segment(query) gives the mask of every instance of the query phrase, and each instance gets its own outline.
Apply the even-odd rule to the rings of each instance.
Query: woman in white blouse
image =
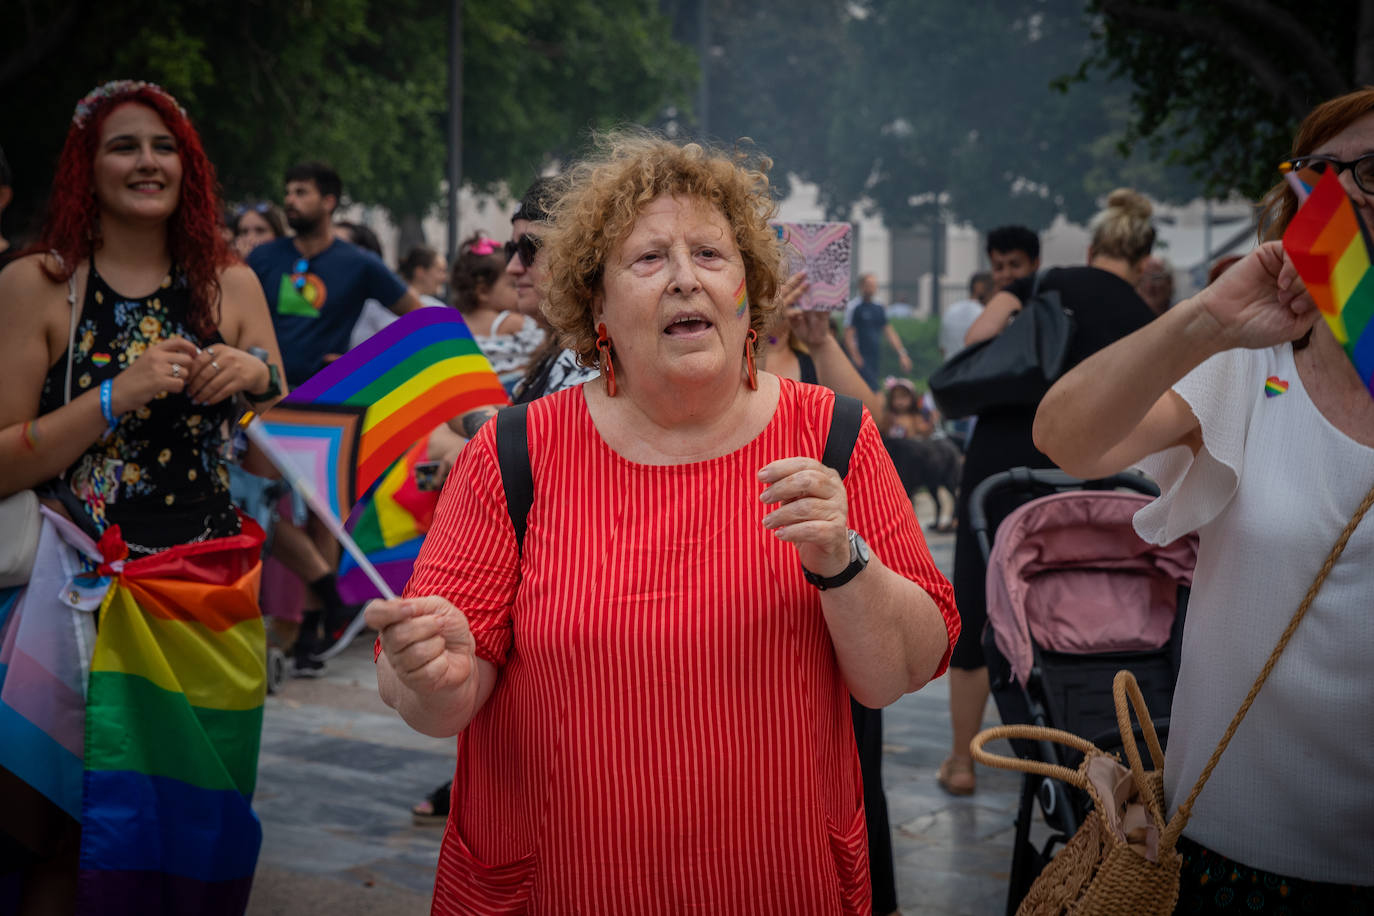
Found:
[[[1208,287],[1137,332],[1084,361],[1053,388],[1038,409],[1035,444],[1068,472],[1091,479],[1138,464],[1159,481],[1164,495],[1136,515],[1137,532],[1157,544],[1197,530],[1201,541],[1172,714],[1164,780],[1171,815],[1186,798],[1342,531],[1374,483],[1374,398],[1300,283],[1278,240],[1298,208],[1294,192],[1281,182],[1269,193],[1260,226],[1267,241]],[[1366,519],[1356,530],[1199,796],[1179,845],[1185,864],[1179,912],[1211,912],[1216,908],[1261,912],[1370,912],[1374,901],[1374,623],[1374,519]],[[1367,226],[1374,217],[1374,88],[1325,102],[1306,118],[1295,139],[1291,162],[1335,171]]]
[[[450,282],[453,304],[462,314],[479,346],[490,361],[501,382],[509,389],[522,377],[532,355],[545,340],[545,332],[535,319],[518,311],[515,282],[506,269],[506,255],[503,243],[477,235],[464,242],[454,260]]]

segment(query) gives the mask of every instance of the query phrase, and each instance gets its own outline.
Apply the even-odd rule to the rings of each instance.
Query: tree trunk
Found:
[[[1360,0],[1358,12],[1354,83],[1356,87],[1374,86],[1374,0]]]
[[[428,245],[423,229],[421,216],[413,213],[398,214],[397,260],[401,260],[414,247]]]

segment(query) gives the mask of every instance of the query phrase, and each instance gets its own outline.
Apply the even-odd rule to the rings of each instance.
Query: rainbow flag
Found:
[[[135,562],[121,559],[127,552],[113,527],[97,546],[71,522],[46,511],[35,568],[26,588],[0,592],[0,758],[6,802],[0,809],[0,830],[39,855],[53,851],[51,826],[65,816],[82,825],[76,912],[98,916],[238,916],[245,911],[261,838],[261,828],[252,809],[265,689],[265,633],[256,603],[263,532],[247,517],[238,536],[179,546]]]
[[[257,602],[263,532],[245,517],[240,535],[176,547],[149,557],[102,566],[114,576],[99,609],[99,629],[91,661],[85,722],[85,762],[77,911],[86,914],[243,914],[263,833],[250,801],[255,786],[265,691],[265,632]]]
[[[355,540],[395,593],[400,594],[409,578],[425,534],[431,525],[439,496],[439,491],[421,491],[415,484],[414,465],[425,458],[425,445],[422,441],[414,446],[383,475],[376,488],[355,509],[348,526]],[[338,577],[338,591],[345,602],[358,603],[380,597],[379,592],[346,551],[341,559]]]
[[[1334,168],[1327,168],[1291,222],[1283,237],[1284,247],[1337,341],[1341,344],[1367,388],[1374,394],[1374,308],[1374,265],[1368,231],[1341,184]]]
[[[356,475],[358,491],[365,491],[415,443],[425,438],[434,427],[477,407],[509,404],[508,395],[457,310],[444,308],[421,308],[406,314],[317,373],[285,399],[286,405],[341,404],[367,408],[360,437]]]

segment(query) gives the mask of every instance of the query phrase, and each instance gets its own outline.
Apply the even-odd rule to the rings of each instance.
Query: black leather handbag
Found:
[[[1072,311],[1062,306],[1058,290],[1039,290],[1041,275],[1037,275],[1031,295],[1000,334],[993,338],[970,345],[953,356],[928,378],[928,386],[941,412],[946,418],[955,419],[979,414],[998,407],[1036,405],[1063,372],[1075,325]]]

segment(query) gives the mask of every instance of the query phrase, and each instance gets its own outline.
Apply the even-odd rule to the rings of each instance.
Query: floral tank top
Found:
[[[226,462],[232,458],[231,403],[195,406],[184,393],[160,395],[141,408],[121,416],[114,428],[96,441],[43,494],[59,498],[76,521],[96,537],[117,523],[133,554],[148,554],[177,544],[238,533],[239,524],[229,496]],[[92,262],[72,353],[72,399],[95,387],[132,365],[147,348],[176,335],[202,347],[224,342],[217,331],[203,338],[192,329],[190,319],[191,294],[185,275],[174,267],[155,292],[141,298],[126,297],[110,288]],[[45,379],[40,404],[40,415],[63,406],[67,371],[65,355],[51,367]]]

